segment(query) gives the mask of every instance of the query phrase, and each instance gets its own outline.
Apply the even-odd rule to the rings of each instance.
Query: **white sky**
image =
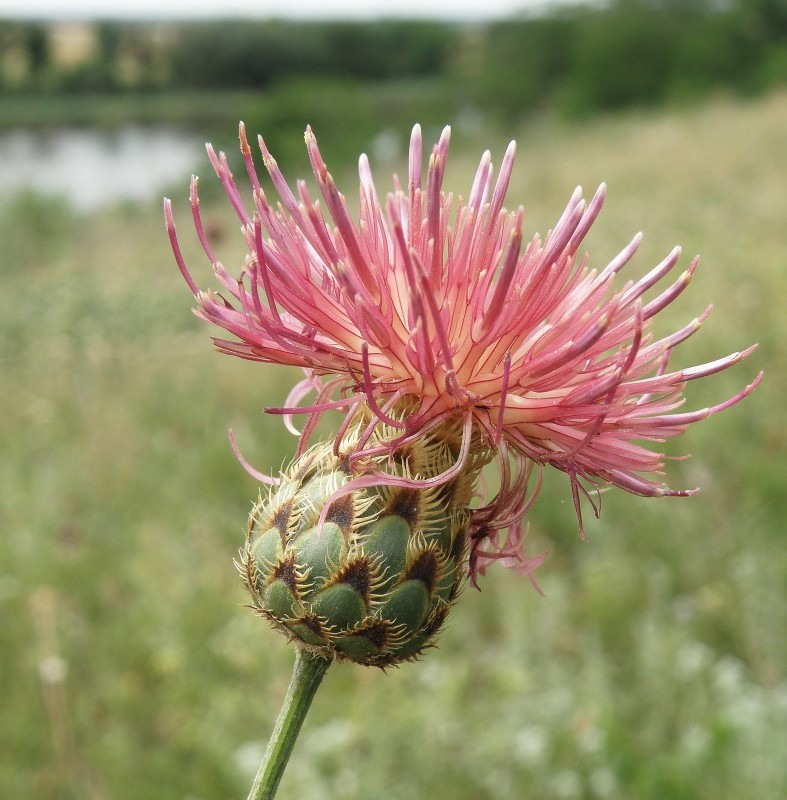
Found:
[[[400,17],[452,20],[492,19],[510,16],[519,11],[536,11],[547,6],[564,4],[570,0],[112,0],[0,0],[0,18],[40,19],[107,18],[136,19],[167,18],[190,19],[221,16],[280,17],[303,19]]]

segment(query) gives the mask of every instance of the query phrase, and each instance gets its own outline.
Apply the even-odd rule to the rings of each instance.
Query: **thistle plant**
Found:
[[[251,188],[248,206],[224,156],[208,146],[209,158],[239,219],[249,256],[236,276],[216,258],[201,218],[196,178],[192,179],[190,201],[194,226],[223,293],[200,290],[181,254],[169,201],[165,201],[166,223],[176,262],[197,303],[196,314],[232,336],[213,339],[219,351],[252,361],[300,366],[305,372],[281,408],[272,409],[294,433],[293,414],[306,417],[291,464],[279,477],[263,476],[237,455],[249,472],[268,488],[252,510],[237,564],[254,609],[296,645],[296,664],[290,689],[249,798],[273,797],[305,714],[327,667],[336,659],[383,667],[416,658],[431,645],[465,583],[476,583],[494,561],[530,577],[546,556],[526,554],[524,520],[538,493],[545,466],[566,473],[581,535],[583,503],[598,515],[597,490],[609,485],[647,497],[688,496],[698,489],[671,488],[662,481],[665,456],[656,447],[696,422],[732,406],[752,392],[762,376],[717,406],[682,411],[687,383],[725,370],[751,354],[753,347],[701,365],[671,369],[672,351],[701,327],[711,308],[672,334],[659,339],[650,331],[653,318],[689,286],[698,259],[652,298],[648,292],[675,270],[681,255],[677,247],[640,280],[621,282],[618,275],[637,252],[640,233],[608,264],[597,269],[580,250],[607,193],[603,184],[587,204],[577,188],[552,231],[523,244],[523,208],[510,212],[503,207],[516,153],[511,142],[495,180],[489,152],[484,154],[465,201],[442,189],[451,132],[446,128],[430,154],[424,180],[421,128],[412,129],[407,185],[394,178],[392,191],[380,201],[366,156],[360,156],[359,213],[355,220],[325,165],[311,130],[306,131],[306,147],[322,200],[313,200],[303,180],[291,189],[261,137],[257,140],[278,204],[269,200],[258,176],[244,128],[240,125],[241,150]],[[314,442],[316,426],[326,412],[339,410],[345,417],[332,437]],[[492,494],[479,491],[481,471],[495,463],[498,489]]]

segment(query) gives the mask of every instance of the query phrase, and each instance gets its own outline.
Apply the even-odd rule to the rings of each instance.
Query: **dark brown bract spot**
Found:
[[[323,627],[316,615],[312,614],[307,614],[297,621],[298,623],[303,625],[306,627],[318,636],[324,638],[324,632]]]
[[[379,649],[383,648],[387,642],[388,638],[388,630],[389,626],[387,622],[380,621],[373,624],[367,628],[357,633],[358,636],[362,636],[368,640]]]
[[[411,580],[419,580],[423,582],[431,596],[438,568],[438,562],[437,557],[432,550],[427,550],[419,554],[414,562],[410,565],[406,571],[406,579]]]
[[[293,501],[289,500],[285,502],[276,510],[271,523],[271,527],[277,528],[281,538],[282,546],[286,546],[286,539],[289,525],[289,521],[293,507]]]
[[[349,586],[360,595],[366,605],[368,606],[371,580],[371,576],[368,558],[364,556],[349,563],[339,575],[334,583],[343,583]]]
[[[351,495],[346,495],[333,502],[330,506],[326,518],[326,522],[332,522],[339,527],[346,541],[349,542],[352,531],[354,519],[354,510],[353,499]]]
[[[404,445],[397,448],[391,455],[391,459],[394,464],[403,465],[410,459],[413,453],[413,448],[409,445]]]
[[[411,530],[416,527],[420,513],[420,494],[418,490],[414,489],[400,489],[392,496],[387,509],[387,513],[398,515],[404,518]]]
[[[273,578],[281,580],[290,590],[293,594],[297,594],[297,583],[298,579],[297,570],[295,562],[295,556],[293,553],[283,561],[279,562],[272,574]]]

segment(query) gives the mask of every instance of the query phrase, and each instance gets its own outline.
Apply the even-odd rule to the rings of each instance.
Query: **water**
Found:
[[[166,190],[180,182],[186,181],[192,172],[203,167],[206,160],[202,141],[193,135],[180,132],[172,128],[129,125],[113,131],[99,131],[88,129],[63,129],[51,131],[16,130],[0,133],[0,197],[25,189],[64,197],[75,211],[88,212],[124,201],[152,202]]]

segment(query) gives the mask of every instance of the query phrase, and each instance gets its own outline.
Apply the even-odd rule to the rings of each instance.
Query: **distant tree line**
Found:
[[[695,96],[720,87],[749,94],[787,81],[787,0],[615,0],[602,7],[581,5],[555,9],[545,16],[516,18],[480,26],[407,21],[298,23],[279,20],[167,24],[94,23],[87,38],[70,44],[56,25],[0,22],[0,94],[145,92],[204,89],[251,89],[282,94],[282,86],[406,82],[431,86],[438,95],[494,115],[512,119],[547,105],[569,116]]]
[[[486,105],[509,117],[548,104],[573,117],[597,111],[690,98],[722,87],[741,93],[753,93],[787,81],[787,0],[618,0],[602,8],[572,8],[542,18],[497,23],[486,28],[481,39],[479,65],[469,84]]]

